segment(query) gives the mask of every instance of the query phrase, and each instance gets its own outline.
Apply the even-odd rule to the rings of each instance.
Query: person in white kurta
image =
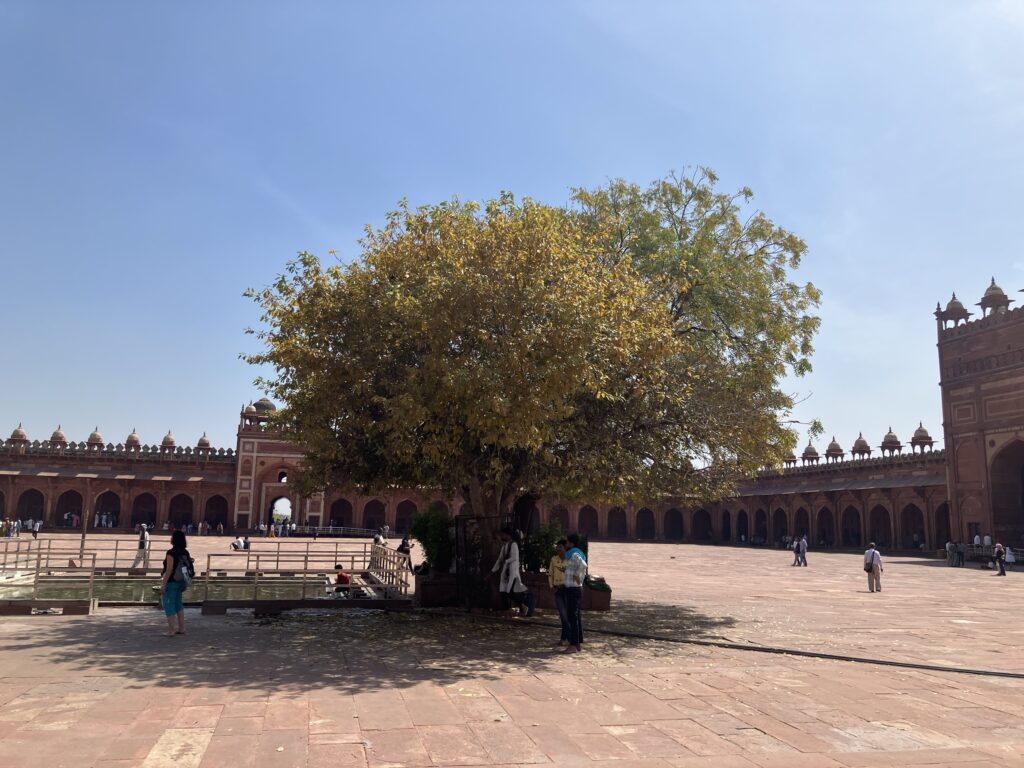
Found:
[[[522,613],[527,616],[532,615],[535,602],[535,597],[522,582],[519,549],[518,543],[510,530],[503,528],[501,532],[502,547],[496,560],[491,572],[499,574],[499,592],[507,596],[510,601],[519,605]]]

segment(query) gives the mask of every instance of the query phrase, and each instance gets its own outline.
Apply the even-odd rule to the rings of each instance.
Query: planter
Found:
[[[415,589],[414,604],[418,607],[445,607],[457,604],[457,588],[456,575],[448,573],[432,573],[426,576],[415,575]]]

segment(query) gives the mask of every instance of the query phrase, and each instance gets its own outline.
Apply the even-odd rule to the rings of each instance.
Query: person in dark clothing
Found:
[[[193,562],[186,545],[186,538],[183,530],[175,530],[171,536],[171,548],[166,552],[160,590],[168,626],[167,636],[186,634],[182,596],[194,572]]]

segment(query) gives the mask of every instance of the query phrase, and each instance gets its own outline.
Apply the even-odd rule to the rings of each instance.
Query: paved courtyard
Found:
[[[560,657],[551,646],[557,636],[548,627],[434,615],[363,612],[291,615],[278,620],[257,620],[243,613],[204,618],[189,610],[189,635],[164,639],[161,614],[152,609],[105,609],[93,617],[34,616],[0,618],[0,766],[19,768],[278,766],[348,768],[538,765],[620,768],[798,766],[1023,766],[1024,757],[1024,632],[1020,620],[1024,572],[999,578],[977,568],[949,569],[935,561],[887,557],[881,594],[869,594],[858,554],[809,553],[810,568],[790,568],[791,555],[779,551],[658,544],[593,544],[593,571],[607,577],[615,590],[611,614],[585,617],[592,629],[582,654]],[[760,652],[758,646],[1008,673],[1018,676],[978,675]],[[625,636],[621,630],[672,637],[670,642]],[[227,544],[215,539],[194,542],[193,551]],[[690,640],[747,646],[750,650],[693,644]]]

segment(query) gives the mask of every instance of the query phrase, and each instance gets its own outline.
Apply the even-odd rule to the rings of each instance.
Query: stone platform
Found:
[[[210,617],[188,610],[189,635],[164,639],[162,615],[151,609],[103,609],[91,617],[40,616],[0,618],[0,767],[29,768],[276,766],[348,768],[538,765],[617,768],[948,766],[1024,766],[1024,654],[1019,616],[1024,573],[1001,578],[975,568],[947,569],[937,561],[887,558],[882,593],[869,594],[858,554],[809,554],[810,568],[790,568],[791,555],[780,551],[657,544],[593,544],[592,564],[615,588],[612,613],[586,618],[612,634],[589,633],[583,654],[560,656],[553,649],[550,628],[405,613],[294,614],[267,621],[238,613]],[[758,645],[949,667],[943,671],[763,653]],[[641,639],[613,634],[620,629],[681,639],[740,644],[750,650]],[[966,667],[1018,675],[959,674]]]

